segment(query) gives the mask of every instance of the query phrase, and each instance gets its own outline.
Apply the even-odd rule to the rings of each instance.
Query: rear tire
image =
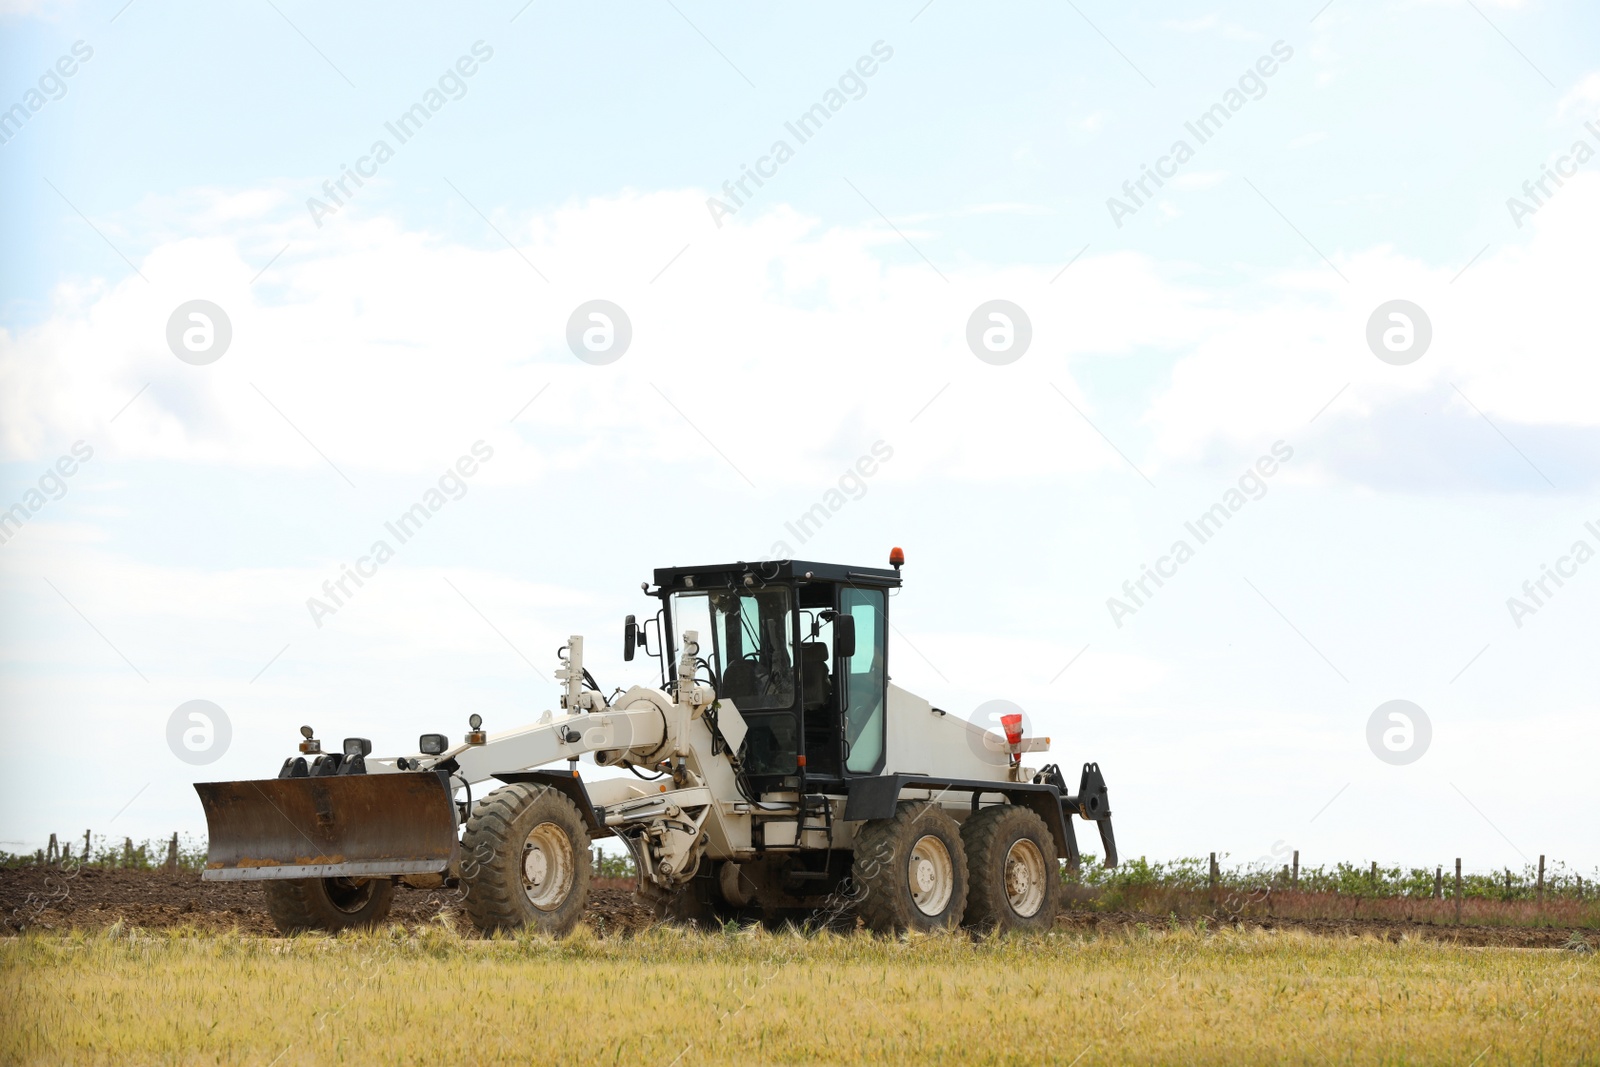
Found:
[[[957,928],[965,911],[968,895],[968,867],[959,827],[942,808],[929,802],[902,802],[892,818],[866,822],[856,837],[851,878],[860,898],[857,911],[868,929],[878,933],[927,932]]]
[[[968,860],[971,885],[964,920],[967,926],[1002,932],[1041,932],[1052,928],[1060,903],[1062,889],[1054,842],[1041,816],[1027,808],[1005,803],[978,811],[960,829]]]
[[[334,933],[345,929],[375,926],[387,917],[393,903],[394,885],[392,878],[376,877],[365,879],[327,878],[272,880],[264,884],[268,912],[279,931],[287,935],[312,930]]]
[[[585,914],[593,871],[589,856],[590,841],[586,825],[573,802],[552,787],[530,783],[517,783],[496,788],[474,807],[463,837],[462,880],[466,888],[466,910],[473,924],[484,933],[530,928],[540,933],[558,937],[569,934]]]

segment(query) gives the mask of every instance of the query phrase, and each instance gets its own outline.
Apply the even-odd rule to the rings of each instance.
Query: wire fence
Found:
[[[205,869],[207,854],[206,838],[175,832],[165,839],[147,839],[136,844],[131,837],[124,836],[120,842],[112,836],[85,831],[82,837],[66,840],[53,833],[47,845],[30,853],[14,853],[0,850],[0,868],[89,866],[95,868],[198,873]],[[590,857],[594,876],[603,879],[633,879],[636,872],[631,857],[625,855],[607,855],[597,846]]]
[[[125,836],[119,841],[113,835],[97,834],[87,829],[81,837],[62,838],[52,833],[47,845],[31,853],[12,853],[0,849],[0,867],[53,867],[86,866],[105,869],[159,870],[197,872],[204,869],[207,855],[206,839],[176,832],[164,839],[146,839],[136,844],[131,837]]]
[[[1505,901],[1530,901],[1552,896],[1599,900],[1600,867],[1581,872],[1560,861],[1549,863],[1543,855],[1519,868],[1464,866],[1461,857],[1423,867],[1373,861],[1362,863],[1338,862],[1330,866],[1301,865],[1297,850],[1288,863],[1276,868],[1258,863],[1226,865],[1227,853],[1152,862],[1143,857],[1125,861],[1112,870],[1101,866],[1097,856],[1085,856],[1079,874],[1068,881],[1085,888],[1121,890],[1147,887],[1197,891],[1219,889],[1252,891],[1271,890],[1386,898],[1481,899]]]
[[[1259,863],[1229,864],[1227,852],[1155,862],[1141,856],[1106,869],[1095,855],[1085,855],[1078,872],[1062,871],[1072,899],[1107,907],[1150,902],[1164,893],[1181,900],[1196,896],[1257,901],[1276,894],[1278,898],[1331,896],[1359,901],[1426,901],[1542,904],[1555,901],[1600,902],[1600,867],[1580,870],[1543,856],[1518,868],[1467,866],[1458,858],[1423,866],[1374,861],[1320,865],[1302,864],[1297,850],[1288,862],[1277,868]],[[28,854],[0,851],[0,867],[77,867],[199,873],[205,866],[207,851],[205,838],[177,832],[163,839],[132,840],[86,830],[81,837],[64,839],[53,833],[45,847]],[[631,856],[606,854],[596,847],[591,858],[595,878],[632,880],[637,873]]]

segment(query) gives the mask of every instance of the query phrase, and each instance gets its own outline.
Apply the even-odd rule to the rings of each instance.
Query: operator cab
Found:
[[[668,685],[684,631],[699,632],[701,676],[738,709],[749,729],[739,757],[758,792],[800,791],[857,776],[877,775],[884,767],[889,592],[901,585],[898,548],[891,569],[863,568],[792,560],[656,569],[654,594],[663,600],[651,649],[649,632],[630,618],[625,636],[625,656],[629,657],[636,637],[653,656],[664,650],[663,685]]]

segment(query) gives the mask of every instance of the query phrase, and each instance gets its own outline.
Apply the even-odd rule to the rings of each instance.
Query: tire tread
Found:
[[[1001,804],[980,810],[966,820],[961,831],[969,866],[969,893],[964,920],[965,925],[982,929],[1017,930],[1047,929],[1053,924],[1059,907],[1061,888],[1059,876],[1051,878],[1057,859],[1053,842],[1047,826],[1037,813],[1025,807],[1011,804]],[[1004,883],[1004,858],[1013,843],[1021,836],[1034,836],[1044,851],[1047,869],[1046,897],[1037,915],[1026,918],[1016,915],[1010,906]]]
[[[286,935],[309,931],[335,932],[349,928],[375,926],[384,920],[392,908],[394,889],[393,879],[377,878],[372,898],[361,911],[353,914],[340,911],[329,900],[320,878],[272,880],[264,883],[267,910],[278,930]]]
[[[587,901],[592,873],[588,858],[590,839],[578,809],[569,798],[549,786],[532,783],[514,783],[497,788],[477,803],[468,820],[462,842],[462,880],[467,885],[466,910],[472,922],[481,932],[514,931],[530,925],[555,936],[565,936],[581,921]],[[574,849],[574,883],[570,900],[555,912],[537,912],[523,900],[520,867],[523,841],[518,840],[517,819],[536,805],[547,805],[549,821],[565,821]]]
[[[865,822],[855,840],[851,880],[861,893],[856,912],[868,929],[878,933],[898,933],[910,930],[926,930],[959,923],[967,905],[969,889],[968,867],[964,844],[954,820],[940,808],[928,802],[901,801],[893,817]],[[933,923],[914,906],[905,883],[906,857],[915,838],[922,835],[918,825],[931,817],[934,824],[945,824],[956,872],[952,898],[947,914],[952,918],[947,924]],[[873,862],[884,854],[890,858],[887,862]]]

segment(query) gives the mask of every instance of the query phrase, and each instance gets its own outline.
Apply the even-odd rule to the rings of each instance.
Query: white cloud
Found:
[[[207,196],[195,209],[209,233],[166,238],[139,263],[146,277],[60,285],[46,320],[0,339],[0,456],[36,460],[86,437],[115,457],[306,469],[325,464],[301,434],[347,472],[427,469],[493,430],[502,456],[491,477],[521,481],[580,465],[597,452],[642,458],[706,450],[696,431],[732,447],[762,481],[815,483],[831,474],[833,442],[899,425],[942,388],[967,421],[1010,425],[1010,434],[956,440],[936,418],[896,431],[919,443],[896,473],[990,478],[1115,467],[1120,461],[1062,404],[1052,385],[1092,407],[1076,380],[1082,357],[1152,352],[1176,355],[1168,381],[1143,413],[1155,467],[1205,454],[1208,441],[1255,443],[1318,407],[1347,380],[1355,405],[1455,381],[1491,415],[1515,422],[1591,426],[1600,420],[1600,370],[1571,358],[1571,338],[1585,336],[1592,235],[1600,231],[1600,176],[1580,175],[1530,221],[1527,243],[1492,248],[1454,285],[1455,266],[1424,265],[1380,247],[1338,259],[1349,284],[1319,265],[1221,295],[1186,284],[1184,269],[1131,253],[1088,253],[1058,285],[1050,281],[1060,267],[943,263],[944,281],[885,226],[824,228],[786,208],[732,221],[719,232],[698,228],[704,196],[694,191],[620,195],[498,223],[551,283],[504,245],[467,246],[380,219],[337,218],[310,240],[301,235],[254,287],[250,280],[286,240],[272,191]],[[1361,338],[1371,309],[1397,295],[1419,302],[1434,319],[1434,347],[1421,363],[1396,369],[1374,359]],[[1023,305],[1033,322],[1033,349],[1018,363],[999,369],[976,360],[963,337],[970,309],[999,295]],[[608,368],[578,363],[563,335],[571,308],[598,295],[622,304],[634,322],[633,349]],[[234,347],[208,367],[183,365],[165,348],[165,321],[175,306],[196,296],[217,301],[233,319]],[[803,441],[771,434],[767,407],[746,400],[747,383],[782,379],[786,406],[811,412]],[[525,432],[499,432],[512,412],[549,385]],[[1221,173],[1184,175],[1185,186],[1211,185]],[[901,224],[920,247],[927,237]]]
[[[1187,33],[1201,32],[1216,27],[1219,23],[1219,17],[1214,12],[1200,17],[1186,20],[1165,20],[1160,24],[1163,29]]]
[[[1266,39],[1261,32],[1231,23],[1223,24],[1217,14],[1213,13],[1191,19],[1164,20],[1159,24],[1162,29],[1180,33],[1200,33],[1217,29],[1224,37],[1233,40],[1242,40],[1257,41]]]
[[[1154,449],[1166,458],[1194,455],[1218,437],[1244,444],[1300,426],[1344,383],[1351,383],[1349,403],[1366,412],[1389,397],[1447,391],[1453,382],[1492,418],[1526,425],[1600,426],[1600,365],[1577,355],[1573,340],[1590,334],[1585,320],[1590,302],[1592,241],[1600,229],[1600,175],[1579,175],[1529,223],[1534,235],[1524,244],[1492,248],[1452,285],[1457,269],[1424,265],[1381,247],[1336,260],[1348,284],[1327,268],[1312,268],[1273,279],[1274,295],[1254,312],[1224,315],[1173,368],[1170,388],[1152,404],[1145,419],[1156,435]],[[1379,304],[1400,297],[1421,305],[1433,321],[1432,347],[1419,362],[1399,368],[1377,360],[1363,342],[1366,320]]]
[[[0,0],[0,17],[9,16],[20,17],[35,16],[53,21],[63,15],[75,13],[78,6],[77,0]]]
[[[1558,103],[1555,110],[1558,121],[1582,122],[1600,118],[1600,72],[1591,72],[1576,83],[1573,88],[1566,93]]]
[[[1169,184],[1180,189],[1201,189],[1213,187],[1219,184],[1229,176],[1226,171],[1201,171],[1197,172],[1185,172],[1172,179]]]
[[[783,207],[709,233],[703,226],[703,193],[627,195],[571,205],[547,215],[498,223],[553,282],[542,282],[517,253],[502,246],[468,247],[380,219],[336,218],[308,242],[302,235],[255,286],[250,281],[286,238],[270,220],[271,197],[206,198],[196,211],[207,218],[257,209],[261,217],[158,243],[139,263],[145,277],[60,286],[49,318],[16,334],[0,333],[0,448],[7,457],[34,458],[89,435],[121,457],[310,469],[324,464],[301,434],[345,470],[410,470],[455,453],[549,383],[560,401],[542,400],[533,445],[511,436],[495,474],[529,476],[578,462],[594,448],[646,457],[706,447],[660,397],[665,392],[712,440],[741,441],[741,456],[772,479],[816,480],[829,444],[847,427],[900,423],[939,389],[956,381],[968,418],[1008,420],[1024,409],[1041,428],[1059,420],[1064,409],[1052,392],[1018,388],[1019,380],[1071,379],[1064,352],[1176,344],[1188,330],[1183,297],[1160,282],[1147,260],[1119,253],[1078,265],[1072,286],[1047,287],[1057,267],[945,267],[946,284],[886,226],[825,229]],[[969,310],[998,293],[1028,305],[1034,320],[1034,349],[1023,363],[1001,370],[979,362],[965,346]],[[565,324],[573,307],[599,295],[623,305],[634,323],[633,348],[609,368],[582,365],[566,349]],[[182,364],[165,348],[165,323],[177,304],[195,298],[214,300],[232,317],[233,347],[205,368]],[[977,470],[1012,469],[1005,440],[962,448],[929,419],[927,462]],[[787,379],[785,404],[815,413],[802,442],[771,434],[766,406],[746,402],[746,382]],[[1083,448],[1041,450],[1039,463],[1087,470],[1107,462],[1085,426]],[[1136,313],[1149,292],[1166,289],[1169,314],[1156,321]],[[109,427],[107,421],[148,383],[150,388]],[[658,280],[650,281],[687,241],[689,248]]]

